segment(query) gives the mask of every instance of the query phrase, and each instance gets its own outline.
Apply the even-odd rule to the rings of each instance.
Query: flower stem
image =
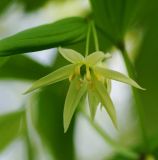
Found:
[[[148,147],[148,144],[147,137],[145,129],[144,118],[145,118],[143,113],[144,113],[143,109],[143,105],[142,105],[139,93],[137,89],[133,87],[132,86],[133,95],[135,100],[135,104],[137,112],[138,112],[139,120],[140,125],[143,138],[144,146],[147,147]],[[130,77],[136,80],[137,78],[136,74],[135,69],[132,63],[124,46],[125,45],[121,45],[123,46],[118,48],[120,49],[125,63],[128,73]]]
[[[94,22],[91,23],[92,27],[92,30],[94,39],[95,47],[96,51],[99,51],[99,43],[97,34]]]
[[[118,153],[123,155],[129,158],[136,159],[138,159],[138,157],[137,153],[134,152],[122,146],[118,143],[116,142],[110,137],[109,136],[98,124],[91,119],[89,117],[86,113],[82,111],[83,114],[85,118],[89,121],[91,125],[96,131],[104,140],[105,142],[112,146],[114,150]]]
[[[89,48],[90,36],[91,29],[91,25],[89,23],[87,34],[86,43],[85,56],[86,57],[87,56],[89,52]]]

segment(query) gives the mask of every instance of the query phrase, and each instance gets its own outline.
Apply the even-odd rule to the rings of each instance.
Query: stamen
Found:
[[[90,71],[88,66],[86,66],[86,77],[87,81],[90,81],[91,80],[91,76]]]
[[[76,75],[80,75],[80,70],[81,66],[79,64],[75,69],[75,73]]]

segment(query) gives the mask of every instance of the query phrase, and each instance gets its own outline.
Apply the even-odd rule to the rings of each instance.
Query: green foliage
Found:
[[[0,16],[7,8],[8,10],[8,8],[13,1],[14,0],[1,0],[0,3]]]
[[[66,134],[64,134],[63,123],[63,109],[65,97],[66,96],[67,86],[65,83],[60,83],[57,85],[53,85],[55,86],[45,88],[42,92],[40,92],[38,98],[37,96],[38,102],[38,114],[39,114],[38,118],[37,127],[39,132],[42,137],[42,138],[46,143],[56,160],[60,160],[65,159],[73,160],[74,158],[74,154],[73,133],[73,122],[69,130]]]
[[[87,27],[87,23],[86,22],[83,18],[77,17],[73,17],[71,18],[67,18],[48,25],[44,25],[23,31],[13,36],[4,39],[0,41],[0,56],[6,56],[23,53],[29,52],[38,51],[55,47],[69,45],[76,43],[84,39],[86,34]]]
[[[30,80],[34,80],[40,78],[40,77],[45,75],[49,73],[51,70],[50,68],[43,66],[42,65],[27,57],[22,55],[19,55],[15,56],[9,57],[7,61],[6,60],[6,56],[5,59],[3,58],[6,61],[0,69],[0,78],[3,79],[15,79]]]
[[[65,1],[67,0],[33,0],[35,1],[29,0],[1,0],[0,3],[0,14],[3,14],[9,7],[10,6],[14,4],[20,4],[23,8],[26,13],[28,12],[32,12],[37,10],[38,9],[39,9],[45,5],[49,2],[53,2],[60,3]]]
[[[11,143],[13,140],[21,135],[22,137],[23,129],[23,123],[22,121],[24,117],[24,111],[20,111],[18,112],[12,113],[5,115],[1,115],[0,118],[0,150],[4,149],[7,145]]]
[[[149,4],[147,0],[135,1],[137,0],[89,0],[92,7],[92,16],[87,18],[73,17],[60,20],[51,24],[44,25],[23,31],[7,38],[0,40],[0,56],[12,56],[8,58],[0,58],[0,79],[7,79],[34,80],[45,77],[37,81],[29,91],[69,78],[71,81],[69,90],[66,82],[61,83],[52,86],[46,87],[37,95],[36,99],[38,107],[38,121],[34,124],[42,139],[57,160],[75,160],[73,139],[74,119],[70,126],[70,128],[66,134],[63,133],[63,119],[64,119],[64,127],[66,132],[76,108],[79,104],[81,97],[82,99],[88,84],[85,83],[83,88],[78,85],[79,80],[77,76],[75,78],[72,72],[76,73],[80,72],[81,79],[86,78],[87,82],[92,77],[92,71],[97,72],[96,80],[92,81],[96,84],[88,88],[88,98],[92,119],[94,119],[97,105],[99,102],[105,107],[116,126],[116,113],[109,95],[110,91],[110,79],[123,82],[142,89],[136,82],[120,73],[105,68],[97,67],[88,68],[92,66],[110,56],[103,53],[109,50],[114,46],[118,48],[123,56],[130,77],[135,79],[137,78],[141,85],[148,90],[144,92],[133,89],[133,94],[135,98],[135,109],[141,123],[140,127],[142,131],[142,144],[137,143],[136,150],[130,147],[126,150],[116,143],[110,141],[102,130],[101,133],[108,143],[112,143],[114,149],[119,153],[112,157],[111,160],[121,160],[130,159],[128,154],[132,149],[132,156],[134,150],[134,157],[138,155],[139,159],[148,159],[152,157],[158,158],[157,152],[158,148],[158,128],[156,123],[158,120],[157,116],[158,110],[157,106],[158,88],[157,84],[158,80],[157,71],[158,65],[157,60],[158,42],[158,24],[157,17],[158,1],[152,0]],[[24,121],[24,111],[18,112],[0,116],[0,150],[2,150],[14,139],[22,134],[25,127]],[[61,55],[69,61],[75,64],[68,65],[63,67],[66,63],[64,59],[59,55],[54,64],[50,68],[44,66],[25,56],[16,54],[20,54],[54,48],[60,46],[65,46],[71,49],[65,49],[59,48]],[[126,51],[124,39],[127,32],[133,29],[137,32],[138,26],[141,31],[143,36],[142,42],[138,51],[138,56],[134,62],[136,69],[134,68]],[[90,36],[89,41],[89,51],[94,53],[84,58],[78,51],[84,55],[88,53],[85,50],[85,41],[89,25],[88,24],[91,19],[94,23],[96,28],[96,35],[98,35],[98,46],[96,44],[96,39]],[[43,0],[34,1],[28,0],[17,0],[24,5],[25,11],[32,11],[42,6],[48,2]],[[0,5],[0,14],[6,10],[13,1],[1,0]],[[83,63],[79,68],[74,68],[76,63]],[[31,152],[30,140],[28,136],[28,146]],[[66,97],[64,113],[64,118],[63,117],[63,109],[65,98]],[[94,52],[95,48],[99,48],[100,51]],[[52,70],[59,69],[50,74]],[[32,155],[29,159],[34,159]],[[137,71],[137,77],[134,75]],[[21,121],[23,126],[21,129]],[[91,124],[96,124],[91,121]],[[101,81],[104,80],[105,84]],[[68,95],[66,95],[68,89]]]
[[[158,94],[158,84],[157,86],[158,78],[157,70],[158,68],[158,64],[157,59],[158,61],[158,56],[157,51],[158,53],[158,47],[157,43],[158,39],[158,31],[157,33],[158,22],[156,18],[158,16],[157,11],[152,11],[150,15],[152,18],[147,19],[148,21],[147,25],[146,26],[146,31],[141,45],[139,50],[139,54],[135,62],[136,64],[136,68],[139,76],[138,78],[142,83],[142,85],[146,86],[147,90],[147,92],[142,93],[141,91],[140,94],[142,104],[142,108],[144,116],[144,123],[146,132],[148,139],[148,146],[152,151],[156,148],[158,147],[158,127],[156,122],[158,121],[158,115],[157,117],[158,109],[157,104],[158,104],[157,100]],[[158,9],[158,4],[157,0],[155,4],[154,2],[154,7]]]

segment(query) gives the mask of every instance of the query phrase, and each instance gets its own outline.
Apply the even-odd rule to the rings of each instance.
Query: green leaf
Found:
[[[67,60],[72,63],[79,63],[83,61],[84,59],[84,58],[81,54],[74,50],[70,49],[63,48],[59,47],[59,51],[62,56]]]
[[[13,79],[30,80],[35,80],[40,78],[51,72],[51,68],[49,67],[44,66],[33,60],[28,57],[21,55],[17,55],[15,56],[9,57],[9,58],[3,65],[0,69],[0,79]],[[5,58],[7,57],[3,57],[1,58]]]
[[[139,89],[145,90],[143,88],[138,85],[135,81],[130,78],[119,72],[104,68],[99,67],[95,67],[94,69],[96,73],[100,74],[105,77],[105,78],[114,80],[129,84],[130,85],[131,85]]]
[[[38,119],[37,126],[40,136],[50,152],[55,160],[74,160],[74,141],[73,143],[74,129],[73,121],[71,122],[71,126],[66,134],[64,134],[63,129],[63,110],[65,98],[68,86],[68,83],[66,83],[66,80],[55,85],[44,88],[41,92],[39,92],[37,99],[34,100],[38,103],[37,109]]]
[[[35,90],[39,88],[44,87],[51,84],[64,80],[68,78],[72,75],[74,70],[75,64],[71,64],[60,68],[44,77],[43,77],[35,82],[33,84],[25,93],[26,94]]]
[[[94,0],[90,0],[93,11],[93,13],[96,25],[97,25],[98,31],[102,32],[102,34],[106,37],[103,39],[107,39],[106,38],[112,42],[114,46],[115,45],[119,45],[120,41],[122,41],[126,32],[131,28],[132,28],[137,21],[138,20],[137,18],[139,14],[138,13],[140,12],[143,5],[143,1],[131,0],[100,0],[98,1]]]
[[[45,4],[49,2],[49,0],[44,0],[46,1],[40,0],[34,0],[33,2],[30,0],[18,0],[16,1],[23,5],[23,7],[26,13],[27,12],[31,12],[36,10],[42,7],[44,7]]]
[[[87,88],[87,84],[83,83],[85,84],[80,84],[81,82],[79,81],[79,77],[74,77],[76,78],[72,80],[66,97],[64,108],[64,113],[63,117],[64,121],[64,132],[66,132],[69,126],[74,113],[82,97],[85,93]]]
[[[141,110],[141,114],[143,118],[143,122],[148,141],[147,147],[151,150],[152,152],[155,148],[157,153],[158,147],[158,124],[157,126],[158,118],[158,53],[158,43],[157,45],[158,39],[158,29],[157,31],[158,25],[158,19],[157,21],[158,14],[157,10],[158,6],[158,1],[152,1],[155,3],[151,3],[151,4],[150,8],[146,7],[151,10],[150,11],[147,20],[145,16],[146,29],[143,37],[142,42],[138,51],[138,55],[135,62],[136,70],[138,77],[138,81],[140,81],[144,87],[148,88],[146,92],[141,92],[140,90],[139,94],[141,101],[141,106],[140,104]],[[149,3],[147,3],[147,6],[149,6]]]
[[[8,8],[13,1],[14,0],[1,0],[0,3],[0,14],[1,14],[7,10],[5,9],[9,9]]]
[[[44,25],[30,29],[23,31],[12,36],[4,39],[0,40],[0,56],[9,56],[11,55],[29,52],[38,51],[42,50],[56,47],[61,46],[70,45],[74,43],[78,42],[84,39],[85,39],[86,34],[87,30],[87,24],[85,20],[85,19],[78,17],[70,17],[72,18],[68,18],[60,20],[51,24]]]
[[[0,67],[3,66],[8,59],[7,57],[0,57]]]
[[[24,112],[22,111],[18,111],[18,112],[6,114],[7,115],[1,115],[0,118],[0,150],[6,149],[4,148],[16,138],[22,134],[21,129],[22,129],[22,125],[21,120],[22,120],[24,116]]]
[[[102,104],[105,108],[111,119],[115,127],[117,128],[117,123],[116,112],[112,101],[109,95],[108,94],[108,93],[104,85],[99,81],[95,79],[95,86],[98,96],[99,97]]]
[[[99,106],[99,101],[97,96],[98,96],[96,92],[94,92],[96,91],[92,89],[88,89],[88,98],[90,111],[92,119],[92,121],[95,117],[96,112],[97,108],[98,104]]]
[[[97,51],[89,55],[85,58],[85,60],[90,66],[91,64],[91,66],[96,64],[101,61],[105,58],[105,54],[104,53],[100,51]]]

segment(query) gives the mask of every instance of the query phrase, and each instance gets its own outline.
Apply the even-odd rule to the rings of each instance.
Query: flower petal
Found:
[[[105,108],[109,115],[115,127],[117,128],[117,123],[116,112],[112,101],[109,95],[108,94],[108,93],[103,83],[95,79],[95,85],[98,96],[99,97],[102,104]]]
[[[99,101],[97,95],[98,94],[94,91],[96,90],[88,89],[88,98],[90,110],[91,115],[92,119],[93,121],[96,113],[97,107],[99,105]]]
[[[108,94],[110,94],[111,90],[111,80],[107,79],[105,81],[105,86],[107,90]]]
[[[95,67],[94,70],[96,73],[101,75],[108,79],[110,79],[122,82],[133,86],[140,89],[144,90],[144,88],[140,87],[135,81],[130,78],[119,72],[104,68],[100,67]]]
[[[71,74],[73,74],[74,69],[76,65],[75,64],[72,64],[65,66],[61,68],[60,68],[44,77],[43,77],[40,79],[34,82],[33,85],[23,94],[26,94],[35,90],[42,87],[55,83],[59,81],[61,81],[68,78]]]
[[[83,61],[84,59],[84,58],[81,54],[74,50],[70,49],[63,48],[59,47],[59,51],[62,56],[67,60],[72,63],[79,63]]]
[[[72,80],[66,97],[64,108],[64,113],[63,117],[64,121],[64,132],[66,132],[68,128],[74,113],[82,97],[85,93],[87,88],[87,84],[86,83],[82,84],[80,84],[79,77],[74,77],[76,78]]]
[[[105,52],[99,51],[97,51],[89,55],[85,58],[86,63],[87,63],[91,66],[96,64],[104,59],[106,56],[104,53]]]

